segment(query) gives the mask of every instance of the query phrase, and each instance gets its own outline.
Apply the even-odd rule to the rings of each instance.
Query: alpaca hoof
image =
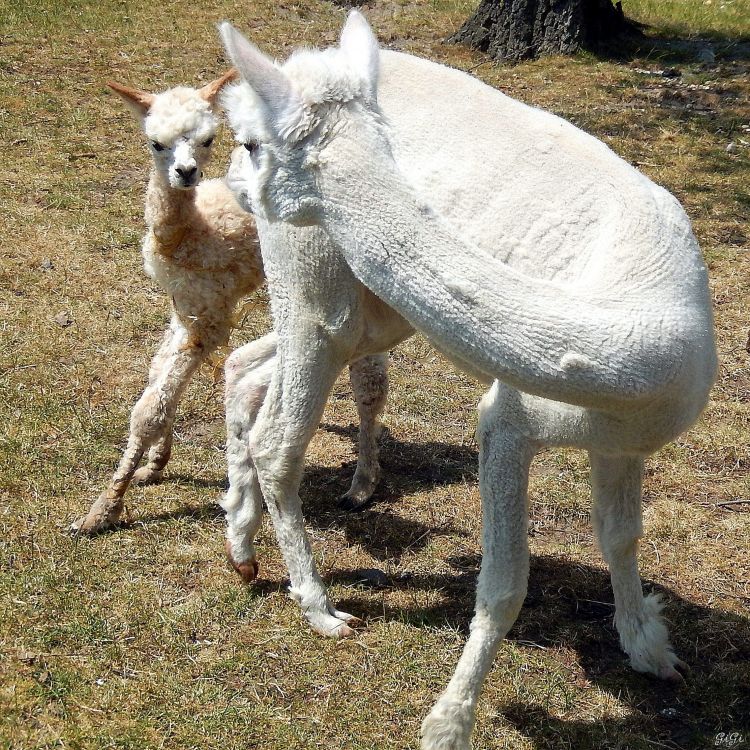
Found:
[[[650,595],[644,598],[641,610],[634,613],[616,613],[615,619],[623,648],[630,657],[630,664],[636,671],[653,675],[661,679],[680,684],[684,679],[682,672],[689,671],[688,665],[677,657],[669,640],[667,629],[661,614],[663,604],[659,595]]]
[[[73,535],[84,533],[83,529],[86,520],[86,516],[83,516],[71,524],[68,528],[69,533]]]
[[[334,616],[343,621],[352,629],[357,628],[363,626],[363,621],[359,618],[350,614],[338,610],[334,610]]]
[[[342,639],[351,637],[355,634],[355,630],[347,624],[342,622],[342,623],[336,626],[331,634],[333,638]]]
[[[250,583],[256,579],[259,573],[259,566],[256,560],[252,560],[248,562],[237,564],[233,564],[234,569],[240,576],[244,583]]]
[[[306,616],[313,630],[320,635],[337,639],[349,638],[355,634],[354,626],[362,623],[359,619],[347,613],[336,610],[331,613],[321,613],[313,615],[306,613]]]
[[[163,470],[157,470],[153,469],[148,466],[144,466],[137,469],[134,473],[131,482],[132,484],[141,485],[154,484],[162,480],[163,475]]]
[[[673,664],[668,664],[661,667],[657,676],[663,680],[671,682],[676,685],[684,684],[685,680],[685,675],[690,672],[690,668],[688,664],[681,660],[675,657],[675,660]]]
[[[372,478],[364,478],[358,477],[356,473],[349,490],[339,498],[338,505],[342,510],[353,511],[362,510],[370,501],[377,485],[377,480]]]
[[[97,512],[92,509],[88,514],[83,516],[70,525],[69,532],[75,535],[85,535],[92,536],[115,527],[120,519],[121,509],[115,509],[103,513]]]
[[[83,516],[69,526],[69,532],[74,535],[84,535],[91,536],[107,530],[113,527],[116,523],[110,523],[103,520],[96,519],[90,520],[87,516]]]
[[[684,662],[675,656],[671,649],[665,651],[658,660],[654,658],[650,663],[645,663],[641,660],[635,660],[631,658],[630,663],[635,671],[654,676],[661,680],[669,682],[675,685],[679,685],[685,683],[685,675],[690,672],[689,666]]]
[[[356,512],[357,511],[363,510],[370,500],[371,495],[367,495],[351,494],[348,492],[341,496],[338,501],[338,507],[343,510]]]
[[[473,725],[473,715],[464,704],[452,701],[446,702],[438,701],[430,713],[424,720],[421,727],[421,750],[470,750],[470,736]]]
[[[253,555],[249,560],[241,562],[236,562],[232,554],[230,540],[225,540],[225,549],[228,561],[244,582],[249,584],[257,578],[259,571],[259,566],[256,558]]]

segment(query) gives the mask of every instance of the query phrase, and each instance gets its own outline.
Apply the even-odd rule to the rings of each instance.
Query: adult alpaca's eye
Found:
[[[158,142],[157,141],[153,141],[152,140],[151,145],[155,151],[159,152],[164,150],[164,146]]]
[[[259,148],[259,145],[257,141],[250,141],[243,144],[244,148],[251,154],[257,152]]]
[[[201,145],[206,148],[210,147],[213,142],[214,138],[215,137],[211,137],[204,141]]]

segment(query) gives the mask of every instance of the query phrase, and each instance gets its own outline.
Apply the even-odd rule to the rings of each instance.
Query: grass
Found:
[[[180,411],[175,454],[163,485],[131,491],[125,527],[92,540],[70,538],[65,529],[102,489],[122,447],[130,407],[143,385],[147,364],[165,322],[166,302],[141,271],[142,198],[148,159],[134,123],[102,85],[108,77],[147,88],[208,81],[224,67],[214,23],[228,17],[278,56],[298,45],[333,43],[345,12],[332,3],[314,1],[153,3],[0,1],[0,119],[6,154],[0,165],[0,255],[0,734],[0,748],[340,748],[414,749],[420,721],[451,673],[465,637],[480,556],[474,408],[481,391],[416,337],[395,350],[383,453],[385,477],[372,508],[354,516],[334,508],[353,470],[355,414],[345,380],[336,385],[324,421],[311,446],[302,494],[316,555],[336,602],[364,618],[368,627],[347,643],[326,642],[310,633],[285,593],[286,573],[267,522],[260,533],[262,581],[244,590],[223,561],[221,515],[215,501],[224,487],[221,390],[208,369],[198,375]],[[642,564],[646,588],[664,593],[676,648],[694,667],[686,686],[677,690],[631,672],[616,644],[608,578],[592,543],[586,457],[571,451],[546,452],[534,464],[532,482],[532,568],[528,601],[490,676],[479,707],[476,748],[709,748],[733,731],[750,738],[749,505],[727,504],[750,498],[750,370],[748,366],[750,99],[747,53],[749,1],[679,2],[636,0],[624,3],[626,12],[650,26],[654,41],[624,63],[586,55],[501,67],[441,40],[472,11],[469,1],[376,2],[367,12],[384,43],[460,67],[524,101],[556,111],[596,135],[680,198],[691,217],[711,270],[722,369],[709,406],[698,425],[648,461]],[[663,39],[718,39],[716,64],[705,66],[683,50],[677,78],[660,75],[673,50]],[[363,568],[382,568],[394,584],[384,590],[357,582]],[[257,336],[269,325],[260,304],[235,341]],[[226,136],[213,170],[220,175],[229,149]]]
[[[626,15],[670,35],[678,35],[688,38],[732,38],[750,41],[750,16],[746,0],[625,0],[622,5]]]

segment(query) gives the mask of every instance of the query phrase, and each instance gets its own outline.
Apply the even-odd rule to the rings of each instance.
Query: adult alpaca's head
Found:
[[[241,75],[243,82],[226,90],[223,101],[229,122],[241,146],[234,150],[228,183],[243,207],[258,211],[271,221],[279,220],[302,225],[318,223],[322,215],[323,183],[344,179],[344,171],[361,164],[357,151],[390,154],[376,98],[379,61],[378,43],[366,20],[359,12],[352,10],[342,31],[339,46],[322,51],[302,50],[295,52],[283,66],[278,66],[228,23],[221,24],[220,31],[229,56]]]
[[[213,110],[221,87],[236,77],[236,71],[230,70],[224,75],[199,89],[176,87],[159,94],[155,94],[132,88],[113,82],[106,84],[120,97],[139,120],[148,140],[155,168],[165,183],[174,189],[187,190],[194,188],[200,180],[203,167],[210,158],[211,148],[220,121]]]

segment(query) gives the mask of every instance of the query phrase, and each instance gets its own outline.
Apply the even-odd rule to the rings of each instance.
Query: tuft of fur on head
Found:
[[[196,90],[188,87],[176,87],[156,96],[143,122],[144,131],[150,140],[154,140],[164,145],[171,145],[181,137],[205,140],[214,136],[220,121],[213,111],[209,102],[202,98]]]
[[[282,220],[301,225],[315,222],[320,205],[317,185],[319,160],[334,134],[349,121],[348,109],[363,109],[368,113],[364,120],[380,130],[382,118],[376,102],[379,61],[379,46],[363,15],[352,11],[343,29],[339,46],[322,51],[306,50],[297,51],[280,67],[228,23],[221,24],[220,31],[229,56],[241,75],[243,83],[230,89],[222,98],[235,136],[248,152],[236,148],[226,182],[242,206],[250,206],[270,221]]]
[[[232,128],[240,139],[252,135],[265,140],[272,131],[293,143],[302,139],[317,127],[329,107],[343,105],[356,100],[363,100],[372,106],[376,104],[379,63],[379,48],[376,38],[361,13],[352,10],[343,29],[338,47],[321,50],[302,49],[295,51],[281,67],[265,55],[226,22],[220,25],[220,32],[228,52],[244,80],[243,84],[231,88],[222,98]]]
[[[351,10],[342,29],[338,46],[322,50],[301,49],[293,53],[281,69],[292,80],[295,91],[304,106],[310,107],[323,103],[344,104],[360,98],[370,104],[376,104],[379,69],[379,47],[376,37],[363,15],[359,11]]]

